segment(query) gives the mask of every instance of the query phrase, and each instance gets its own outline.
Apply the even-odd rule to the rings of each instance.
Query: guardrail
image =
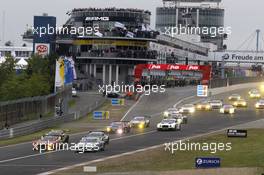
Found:
[[[2,139],[6,139],[13,138],[19,136],[30,134],[44,129],[50,128],[59,124],[69,122],[80,119],[82,117],[86,116],[86,115],[102,105],[106,100],[107,99],[101,99],[100,101],[96,101],[93,105],[89,106],[83,110],[70,114],[65,115],[63,116],[50,118],[48,119],[41,119],[32,123],[26,123],[22,126],[15,127],[7,129],[1,130],[0,131],[0,140]]]

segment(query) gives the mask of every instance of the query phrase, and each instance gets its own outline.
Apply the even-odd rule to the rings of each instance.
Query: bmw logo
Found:
[[[198,165],[201,165],[203,163],[202,159],[197,159],[196,161]]]
[[[229,59],[229,54],[227,53],[223,55],[222,58],[226,60]]]

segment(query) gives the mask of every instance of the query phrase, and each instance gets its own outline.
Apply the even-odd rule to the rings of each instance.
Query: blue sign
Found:
[[[116,106],[120,105],[120,106],[125,104],[125,100],[123,99],[112,99],[111,102],[112,106]]]
[[[198,85],[197,88],[197,96],[200,97],[208,97],[208,86],[206,85]]]
[[[220,167],[221,163],[221,162],[220,158],[205,158],[199,157],[195,159],[196,168],[216,168]]]
[[[93,119],[98,120],[102,120],[109,119],[110,115],[110,112],[108,111],[94,111],[93,114]]]

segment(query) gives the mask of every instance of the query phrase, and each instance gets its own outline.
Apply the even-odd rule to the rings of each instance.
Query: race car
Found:
[[[157,125],[157,129],[158,131],[167,130],[175,130],[173,131],[177,130],[181,130],[181,125],[178,121],[177,119],[164,119],[159,123]]]
[[[262,99],[258,101],[255,105],[256,109],[264,109],[264,99]]]
[[[191,104],[186,104],[182,106],[179,110],[179,112],[183,114],[187,113],[191,113],[191,114],[195,112],[195,105]]]
[[[231,105],[223,105],[222,109],[221,107],[220,109],[220,113],[225,114],[234,114],[235,112],[235,108]]]
[[[163,117],[166,118],[170,116],[175,114],[179,114],[180,113],[178,109],[176,108],[171,108],[167,109],[167,110],[163,112]]]
[[[197,104],[196,105],[196,109],[202,111],[207,111],[212,110],[212,108],[211,104],[207,101],[203,101]]]
[[[105,149],[105,145],[104,140],[103,142],[100,138],[96,137],[86,136],[87,137],[83,137],[78,144],[76,144],[73,150],[80,153],[89,152],[93,152],[104,151]]]
[[[211,104],[212,109],[220,109],[223,105],[223,104],[222,100],[212,100],[210,101],[209,102],[210,106]]]
[[[106,131],[109,133],[116,133],[118,134],[129,133],[131,129],[131,127],[129,123],[130,122],[120,121],[115,121],[117,122],[113,122],[110,124],[111,125],[107,127]]]
[[[60,148],[62,143],[68,143],[69,141],[69,135],[67,135],[61,130],[52,130],[44,135],[38,140],[32,141],[33,151],[52,151],[57,149]]]
[[[240,100],[234,102],[233,105],[236,107],[247,107],[247,103],[244,99],[240,99]]]
[[[90,132],[89,132],[87,136],[91,137],[95,137],[99,138],[103,141],[104,141],[105,144],[109,144],[110,139],[108,135],[103,131],[92,131]]]
[[[133,127],[142,128],[140,129],[145,128],[150,126],[150,117],[148,116],[137,116],[133,118],[130,122],[130,126]]]
[[[231,97],[230,95],[228,99],[231,101],[237,101],[241,99],[241,96],[237,94],[232,94]]]
[[[251,89],[253,90],[249,91],[249,94],[250,98],[261,98],[261,93],[256,89]]]
[[[188,120],[187,116],[186,116],[182,114],[174,114],[170,116],[170,118],[174,119],[178,119],[176,120],[181,124],[187,124]]]

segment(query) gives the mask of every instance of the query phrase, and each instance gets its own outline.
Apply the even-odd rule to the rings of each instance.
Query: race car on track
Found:
[[[220,109],[220,113],[225,114],[234,114],[235,112],[235,107],[234,109],[233,105],[223,105],[222,109],[221,107]]]
[[[197,104],[196,105],[196,109],[202,111],[207,111],[212,110],[212,108],[211,104],[207,101],[203,101]]]
[[[195,105],[191,104],[186,104],[182,106],[179,110],[179,112],[183,114],[188,113],[186,114],[191,114],[195,112]]]
[[[262,99],[258,101],[255,105],[256,109],[264,109],[264,99]]]
[[[171,108],[167,109],[167,110],[163,112],[163,117],[166,118],[172,116],[170,115],[179,114],[180,113],[178,109],[176,108]]]
[[[92,131],[90,132],[89,132],[87,136],[92,137],[96,137],[102,140],[105,144],[109,144],[110,139],[108,135],[103,131]]]
[[[220,109],[223,105],[223,101],[221,100],[212,100],[208,102],[210,103],[209,104],[211,105],[212,109]]]
[[[44,135],[38,140],[36,140],[32,142],[33,148],[33,150],[39,151],[41,147],[42,152],[43,151],[52,151],[58,149],[61,145],[59,144],[64,143],[68,143],[69,141],[69,135],[66,135],[64,131],[60,130],[52,130]]]
[[[247,107],[247,103],[244,99],[240,99],[240,100],[234,102],[233,105],[236,107]]]
[[[80,153],[89,152],[93,152],[104,151],[105,149],[105,145],[104,141],[103,141],[99,138],[98,137],[94,137],[86,136],[87,137],[83,137],[78,144],[76,144],[74,149],[75,151]]]
[[[118,134],[129,133],[131,129],[130,123],[125,121],[115,121],[117,122],[113,122],[110,124],[111,125],[107,127],[106,131],[109,133],[116,133]]]
[[[131,127],[142,128],[140,129],[145,128],[150,126],[150,117],[148,116],[137,116],[133,118],[130,122],[130,125]]]
[[[253,89],[249,91],[249,94],[250,98],[261,98],[261,92],[260,94],[259,90],[255,89]]]
[[[228,99],[231,101],[237,101],[241,99],[241,96],[237,94],[232,94],[231,97],[230,95]]]
[[[159,123],[157,125],[157,129],[158,131],[167,130],[172,130],[176,131],[177,130],[181,130],[181,125],[178,121],[177,119],[164,119]]]
[[[188,120],[187,116],[186,116],[182,114],[174,114],[170,116],[170,118],[175,119],[177,119],[180,124],[187,124]]]

